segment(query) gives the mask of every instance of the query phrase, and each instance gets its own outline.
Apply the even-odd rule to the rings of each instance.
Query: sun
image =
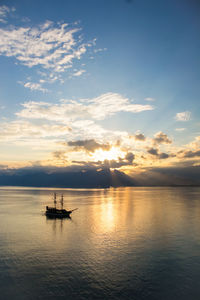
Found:
[[[102,149],[97,149],[92,156],[95,161],[113,160],[117,160],[119,157],[123,158],[124,156],[124,152],[122,152],[119,148],[115,147],[112,147],[111,149],[107,151]]]

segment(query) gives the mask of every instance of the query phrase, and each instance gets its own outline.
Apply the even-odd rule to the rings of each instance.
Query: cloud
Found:
[[[158,149],[152,148],[150,148],[147,152],[152,155],[158,156]]]
[[[155,99],[150,97],[146,97],[145,99],[144,97],[144,100],[149,101],[155,101]]]
[[[189,111],[184,111],[186,112],[181,112],[176,114],[175,119],[177,121],[181,121],[185,122],[190,120],[191,118],[191,112]]]
[[[137,165],[132,163],[134,162],[131,162],[126,159],[120,159],[119,157],[119,160],[104,160],[103,162],[99,162],[99,167],[104,168],[106,168],[119,169],[125,166],[135,165]]]
[[[153,106],[149,105],[132,104],[130,100],[117,93],[107,93],[88,101],[92,104],[91,105],[92,112],[96,119],[104,119],[105,114],[106,115],[112,115],[118,112],[124,112],[139,113],[143,111],[152,110],[154,109]]]
[[[86,73],[86,71],[82,69],[78,71],[77,71],[72,75],[76,77],[77,77],[81,76],[85,71]]]
[[[21,64],[29,67],[40,66],[46,69],[50,69],[56,72],[62,72],[66,69],[72,66],[73,59],[79,59],[86,53],[88,48],[94,45],[94,41],[92,42],[83,43],[81,37],[77,36],[77,33],[80,32],[81,28],[70,28],[68,24],[64,23],[59,25],[47,20],[46,22],[36,27],[11,27],[8,29],[0,29],[0,54],[9,57],[14,57]],[[6,12],[7,7],[3,6],[5,8],[0,10],[1,13]]]
[[[63,159],[63,156],[66,160],[66,155],[65,157],[66,152],[64,151],[56,151],[52,153],[53,157],[57,158],[58,159]]]
[[[114,139],[118,139],[127,133],[124,132],[116,131],[109,130],[104,128],[98,124],[96,124],[93,120],[89,120],[85,119],[87,120],[77,120],[70,123],[71,129],[72,127],[74,137],[75,137],[78,139],[92,139],[92,138],[100,140],[104,140],[106,136],[110,135],[109,136],[111,141],[114,137]]]
[[[9,123],[1,123],[0,132],[0,141],[15,141],[20,139],[24,139],[23,140],[27,138],[31,140],[35,140],[33,139],[35,138],[58,137],[65,136],[71,132],[71,128],[70,127],[65,125],[51,124],[33,124],[27,121],[21,120],[16,120],[18,121],[13,121]]]
[[[163,144],[161,143],[167,144],[171,144],[172,142],[168,137],[166,134],[161,131],[159,132],[154,135],[153,142],[157,144]]]
[[[106,51],[108,49],[106,48],[101,48],[97,49],[94,49],[94,53],[103,52],[101,51]]]
[[[44,92],[48,92],[48,89],[43,88],[41,84],[40,83],[36,83],[28,82],[23,85],[25,86],[23,87],[28,88],[33,91],[37,91],[36,90]]]
[[[63,83],[64,81],[62,77],[61,73],[50,72],[46,73],[42,71],[38,70],[37,73],[42,78],[38,81],[41,83],[46,83],[51,84],[57,81],[58,80],[61,82],[59,83]]]
[[[195,137],[195,140],[188,144],[186,146],[191,149],[191,148],[197,150],[199,150],[200,148],[200,136],[196,136],[198,137]]]
[[[137,133],[136,135],[135,133],[134,139],[140,141],[145,141],[146,138],[145,137],[142,133]]]
[[[198,163],[200,155],[200,136],[197,136],[193,141],[188,144],[186,144],[184,148],[178,151],[176,155],[177,155],[177,158],[181,159],[181,161],[187,162],[188,160],[186,159],[189,159],[189,163],[192,164]],[[192,160],[191,162],[191,158],[194,158],[193,162]]]
[[[166,153],[160,153],[158,149],[154,148],[151,148],[147,150],[148,153],[154,156],[159,159],[165,159],[169,158],[169,155]]]
[[[30,22],[31,22],[31,19],[27,17],[22,17],[21,21],[25,23]]]
[[[195,151],[189,150],[184,150],[186,151],[181,151],[178,153],[182,155],[180,156],[186,158],[190,158],[199,157],[200,155],[200,150],[193,150]]]
[[[135,156],[132,152],[120,153],[124,156],[122,157],[114,155],[112,156],[116,158],[102,160],[98,159],[93,160],[92,155],[91,157],[90,153],[95,153],[100,149],[104,151],[108,151],[112,149],[112,145],[108,144],[103,144],[95,142],[97,141],[92,140],[90,141],[83,141],[69,142],[64,144],[65,146],[67,145],[71,147],[76,151],[85,150],[85,152],[89,154],[89,156],[82,156],[84,160],[77,159],[71,160],[70,165],[74,164],[77,165],[81,165],[85,167],[93,167],[97,169],[112,168],[116,168],[118,169],[124,166],[134,166],[137,164],[132,162],[135,160]],[[56,158],[56,163],[61,165],[65,163],[64,158],[66,161],[66,155],[67,153],[71,153],[67,150],[63,151],[56,151],[52,153],[53,159],[54,161]],[[79,153],[79,157],[81,157]]]
[[[125,156],[125,159],[131,164],[133,161],[135,157],[135,156],[132,152],[128,152]]]
[[[158,159],[165,159],[169,158],[169,155],[166,153],[160,153],[158,157],[160,158]]]
[[[55,104],[44,102],[37,102],[31,101],[23,103],[22,105],[24,109],[15,114],[20,117],[34,119],[42,119],[58,121],[63,122],[86,119],[91,119],[102,120],[119,112],[139,113],[143,111],[153,110],[154,108],[152,106],[148,105],[132,104],[128,98],[125,98],[119,94],[115,93],[107,93],[92,99],[68,100],[61,100],[59,103]]]
[[[184,146],[186,147],[179,149],[177,152],[177,148],[171,148],[169,149],[170,153],[160,152],[158,148],[156,147],[147,148],[147,152],[156,158],[159,159],[175,158],[174,163],[178,164],[177,163],[178,161],[182,163],[188,159],[192,158],[196,158],[195,162],[197,162],[199,157],[200,157],[200,136],[196,136],[194,141]],[[156,139],[152,140],[158,142],[153,145],[157,145],[163,143],[170,144],[171,142],[166,135],[160,132],[161,133],[156,134]],[[190,163],[193,164],[193,162]]]
[[[10,8],[8,6],[4,5],[0,6],[0,22],[5,23],[7,23],[7,20],[6,19],[9,13],[15,11],[15,8],[14,7]]]
[[[59,166],[59,165],[63,167],[63,166],[67,164],[68,160],[67,159],[66,152],[61,150],[59,151],[54,151],[52,154],[53,159],[56,165]]]
[[[98,168],[103,168],[101,169],[107,168],[118,169],[125,166],[133,166],[137,165],[132,161],[135,159],[135,155],[131,152],[127,152],[124,158],[120,157],[117,158],[119,159],[106,159],[103,161],[93,161],[87,162],[83,161],[82,164],[85,165],[85,164]],[[82,162],[76,162],[80,164]]]
[[[185,128],[176,128],[175,130],[179,132],[185,131],[187,129]]]
[[[66,144],[69,146],[74,148],[74,150],[79,151],[81,149],[82,149],[88,152],[95,152],[96,149],[101,149],[107,151],[112,147],[108,144],[101,144],[97,142],[93,139],[89,139],[91,140],[86,140],[70,141]]]
[[[48,120],[32,120],[18,119],[14,121],[0,122],[0,142],[3,143],[7,142],[12,143],[23,146],[27,146],[31,148],[43,148],[41,147],[49,148],[50,151],[55,148],[55,143],[59,143],[61,147],[66,146],[66,140],[71,141],[72,139],[77,140],[89,140],[94,139],[98,143],[104,145],[104,149],[108,148],[108,142],[103,142],[109,135],[109,143],[115,144],[117,140],[124,138],[122,137],[128,135],[128,133],[124,132],[108,130],[90,120],[77,120],[73,122],[59,122]]]

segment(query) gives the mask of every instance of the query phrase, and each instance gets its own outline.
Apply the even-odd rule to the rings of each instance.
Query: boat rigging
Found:
[[[56,193],[54,193],[53,204],[54,202],[54,207],[52,207],[46,206],[46,216],[54,218],[63,218],[67,217],[70,218],[71,213],[76,210],[78,209],[76,208],[72,210],[67,210],[63,208],[64,204],[64,199],[63,194],[61,194],[60,203],[61,207],[59,210],[57,207],[57,197]]]

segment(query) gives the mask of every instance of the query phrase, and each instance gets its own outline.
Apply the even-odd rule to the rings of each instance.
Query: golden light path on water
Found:
[[[122,226],[124,226],[128,223],[131,227],[134,226],[134,233],[137,234],[137,229],[141,228],[145,234],[151,234],[152,227],[155,223],[159,223],[159,228],[171,226],[182,226],[177,222],[181,221],[182,211],[176,210],[173,212],[170,211],[170,206],[167,201],[165,204],[165,208],[163,210],[162,194],[156,191],[153,197],[154,199],[153,203],[143,200],[144,194],[147,192],[135,189],[134,194],[133,193],[132,188],[121,188],[123,189],[95,190],[71,190],[63,190],[66,198],[66,204],[69,208],[73,208],[79,205],[79,210],[73,214],[73,219],[82,218],[87,219],[87,223],[96,233],[105,234],[113,232]],[[20,228],[23,224],[23,216],[27,211],[29,204],[37,206],[41,202],[41,214],[47,204],[51,205],[52,199],[52,194],[51,190],[36,189],[33,195],[27,199],[26,196],[20,197],[20,201],[25,200],[23,211],[20,214],[15,216],[15,220],[12,220],[12,215],[10,211],[7,221],[3,226],[13,228],[13,224]],[[27,225],[31,225],[34,221],[34,227],[29,232],[29,237],[33,234],[38,233],[47,235],[47,232],[40,231],[41,226],[46,218],[41,218],[41,215],[34,215],[33,218],[27,218]],[[23,234],[28,231],[28,226],[27,226],[17,233]],[[12,210],[13,214],[18,211],[17,203]],[[32,193],[32,189],[25,189],[27,194]],[[77,203],[80,199],[75,195],[80,192],[81,202]],[[19,189],[17,193],[21,191],[25,192],[23,189]],[[36,201],[35,203],[30,203],[31,200]],[[62,223],[67,223],[64,219]],[[86,192],[87,197],[83,196]],[[61,222],[57,219],[57,223]],[[31,211],[29,213],[31,216]]]
[[[1,291],[3,299],[37,299],[38,295],[43,299],[52,299],[66,296],[70,299],[87,299],[92,295],[92,299],[105,299],[107,294],[112,295],[114,299],[120,299],[120,290],[123,289],[123,295],[130,299],[135,292],[135,299],[164,299],[161,291],[166,291],[166,284],[171,286],[168,299],[172,299],[170,292],[177,296],[180,292],[180,283],[188,298],[199,287],[196,283],[199,273],[200,259],[198,258],[200,222],[199,188],[144,188],[78,189],[26,189],[6,188],[0,190],[0,236],[1,240],[0,249],[1,253],[0,268],[1,275],[5,278]],[[65,207],[69,209],[78,208],[72,215],[72,219],[47,219],[44,213],[45,205],[52,205],[52,195],[55,190],[58,195],[58,199],[63,192],[65,201]],[[7,288],[12,281],[12,289]]]

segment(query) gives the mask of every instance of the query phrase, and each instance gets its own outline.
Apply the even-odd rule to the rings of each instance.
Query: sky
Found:
[[[91,168],[102,169],[106,167],[119,170],[131,175],[138,174],[154,168],[191,168],[200,166],[200,54],[200,4],[198,0],[105,0],[60,0],[54,1],[10,0],[0,2],[0,148],[0,169],[13,169],[27,167],[71,167],[83,169]]]

